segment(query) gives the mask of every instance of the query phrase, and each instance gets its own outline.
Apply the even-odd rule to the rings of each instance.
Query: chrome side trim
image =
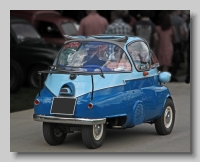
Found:
[[[103,88],[95,89],[94,92],[97,91],[101,90],[115,87],[122,86],[126,85],[126,81],[136,80],[143,79],[144,79],[144,77],[139,77],[141,78],[133,78],[122,80],[123,82],[123,84],[120,84],[112,86],[105,87]],[[158,75],[159,74],[155,74],[155,75],[146,76],[145,78],[148,78],[154,77]],[[81,94],[75,97],[79,97],[89,93],[92,93],[90,92],[86,92],[88,93]]]
[[[68,118],[60,117],[52,116],[38,115],[34,114],[33,117],[34,120],[37,121],[43,122],[56,123],[68,124],[83,125],[88,125],[101,124],[105,124],[106,120],[106,118],[93,119],[81,118]]]

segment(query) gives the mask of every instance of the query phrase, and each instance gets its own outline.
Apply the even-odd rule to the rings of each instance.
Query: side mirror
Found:
[[[159,75],[159,81],[163,83],[165,83],[169,82],[171,78],[171,74],[168,72],[161,72]]]

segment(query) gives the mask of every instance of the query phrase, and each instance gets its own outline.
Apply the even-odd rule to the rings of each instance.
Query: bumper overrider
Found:
[[[52,116],[38,115],[34,114],[33,117],[34,120],[37,121],[43,122],[56,123],[68,124],[83,125],[88,125],[103,124],[106,122],[106,118],[93,119],[81,118],[68,118],[60,117]]]

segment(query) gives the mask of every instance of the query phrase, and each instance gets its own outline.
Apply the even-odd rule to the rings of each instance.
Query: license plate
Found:
[[[53,102],[52,100],[51,114],[58,114],[73,115],[74,113],[74,111],[76,103],[76,98],[72,98],[60,97],[54,97]]]

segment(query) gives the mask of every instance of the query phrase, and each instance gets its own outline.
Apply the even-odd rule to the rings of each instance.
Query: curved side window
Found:
[[[155,55],[151,49],[151,68],[154,68],[159,67],[159,63]]]
[[[127,47],[127,49],[133,61],[135,66],[138,71],[145,71],[150,69],[151,61],[149,53],[149,50],[147,46],[144,42],[134,42],[130,44]]]

